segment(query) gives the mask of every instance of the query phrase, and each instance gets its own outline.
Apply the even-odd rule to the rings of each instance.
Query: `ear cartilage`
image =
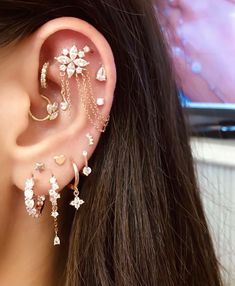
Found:
[[[89,134],[91,133],[87,133],[86,136],[88,140],[90,146],[93,145],[94,145],[94,139],[92,135]]]
[[[83,173],[85,176],[89,176],[91,174],[92,170],[88,165],[88,161],[87,156],[88,155],[87,151],[83,151],[83,154],[85,162],[85,167],[83,169]]]
[[[99,99],[98,97],[96,101],[97,105],[98,106],[103,106],[105,103],[105,99],[100,97]]]
[[[66,160],[66,159],[65,155],[57,155],[53,157],[54,160],[56,164],[60,166],[64,165],[64,164]]]
[[[47,88],[47,81],[46,76],[47,78],[47,73],[49,65],[49,62],[48,62],[44,63],[44,64],[41,70],[40,83],[41,81],[41,87],[45,89]]]
[[[98,70],[96,75],[96,79],[101,82],[103,82],[107,81],[107,77],[105,68],[102,64],[101,66]]]
[[[45,164],[41,162],[36,162],[35,164],[35,168],[33,168],[37,171],[41,173],[42,172],[45,170]]]

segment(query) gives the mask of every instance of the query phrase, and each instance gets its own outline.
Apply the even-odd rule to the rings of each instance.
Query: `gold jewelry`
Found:
[[[32,174],[32,177],[27,179],[26,178],[25,185],[24,194],[24,198],[26,210],[31,217],[37,218],[40,216],[44,206],[45,201],[45,197],[44,195],[36,196],[33,191],[35,184],[34,176]]]
[[[57,201],[60,197],[60,194],[58,193],[59,185],[58,185],[56,177],[53,175],[52,175],[49,181],[51,186],[51,188],[49,191],[49,193],[50,201],[52,205],[52,209],[51,216],[53,217],[54,221],[54,231],[55,235],[54,240],[54,245],[60,245],[60,239],[58,235],[58,224],[57,217],[59,216],[58,209]]]
[[[61,85],[61,92],[63,100],[65,101],[66,93],[67,91],[67,102],[69,102],[68,94],[70,94],[70,89],[68,79],[72,78],[75,74],[78,92],[81,94],[81,99],[82,105],[87,115],[88,119],[93,126],[100,132],[104,132],[108,124],[109,120],[109,115],[107,118],[101,114],[97,106],[97,102],[94,96],[89,74],[87,68],[86,68],[90,63],[85,59],[86,53],[91,52],[91,49],[87,46],[80,50],[79,51],[75,45],[69,50],[64,48],[61,55],[55,58],[60,65]],[[103,80],[105,76],[106,78],[106,73],[103,65],[99,73],[100,74],[99,79],[102,71]],[[103,105],[104,101],[99,99],[98,104]],[[67,76],[67,80],[65,80],[66,74]],[[80,81],[80,77],[82,78]]]
[[[47,87],[47,79],[46,81],[47,71],[49,66],[49,62],[45,62],[47,63],[44,63],[43,67],[42,67],[40,79],[41,85],[42,88],[46,89]]]
[[[88,165],[88,161],[87,156],[88,155],[87,151],[84,150],[83,153],[85,163],[85,167],[83,169],[83,174],[87,176],[89,176],[91,174],[92,170]]]
[[[93,145],[94,145],[94,140],[93,136],[89,133],[88,134],[87,132],[86,137],[88,140],[88,142],[90,146]]]
[[[54,102],[53,105],[50,100],[46,96],[42,95],[41,96],[46,102],[47,100],[47,111],[48,115],[43,118],[38,118],[32,114],[31,110],[29,110],[29,114],[31,118],[35,121],[41,122],[49,120],[50,121],[54,120],[58,117],[59,113],[58,108],[58,103]]]
[[[74,184],[69,185],[70,189],[73,190],[74,198],[74,200],[70,202],[70,205],[74,207],[77,211],[79,209],[82,204],[84,204],[84,201],[79,198],[78,183],[79,185],[79,173],[77,165],[73,162],[72,164],[74,172],[75,177],[74,178]]]
[[[65,163],[66,159],[65,155],[57,155],[53,157],[54,160],[57,165],[61,166]]]

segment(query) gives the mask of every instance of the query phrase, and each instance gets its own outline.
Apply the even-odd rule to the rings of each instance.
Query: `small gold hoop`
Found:
[[[58,116],[59,113],[58,108],[58,103],[56,103],[56,102],[52,104],[50,100],[46,96],[42,95],[40,95],[47,103],[47,111],[48,115],[46,117],[42,118],[38,118],[32,114],[31,110],[29,110],[29,114],[30,116],[34,121],[41,122],[49,120],[50,121],[55,120]]]
[[[72,164],[74,172],[74,184],[69,186],[72,188],[70,189],[76,190],[78,189],[79,179],[79,172],[78,167],[75,162],[72,162]]]

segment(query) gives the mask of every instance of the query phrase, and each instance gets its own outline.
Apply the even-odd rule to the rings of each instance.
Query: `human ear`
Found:
[[[49,180],[51,174],[56,176],[60,188],[65,187],[74,177],[72,162],[76,162],[79,170],[83,169],[86,159],[83,151],[87,151],[87,161],[94,151],[108,119],[112,104],[116,82],[116,72],[114,59],[110,46],[104,37],[93,27],[84,21],[73,18],[58,18],[45,24],[30,36],[19,43],[10,55],[17,65],[9,74],[14,75],[14,86],[18,86],[17,93],[14,97],[17,110],[15,115],[16,121],[12,138],[11,136],[12,183],[20,189],[24,189],[25,179],[34,175],[37,180],[36,194],[46,194],[50,187]],[[72,60],[79,59],[83,61],[78,72],[71,72],[71,65],[65,60],[64,65],[62,56],[71,57],[73,53],[67,55],[67,50],[76,53],[76,47],[81,54]],[[42,79],[46,78],[47,89],[40,87],[41,71],[44,63],[49,63],[48,67],[44,69]],[[48,114],[47,103],[58,103],[58,108],[50,108]],[[8,78],[9,94],[11,87],[11,78]],[[97,80],[97,71],[104,77]],[[67,102],[68,106],[59,105],[63,102]],[[38,161],[38,170],[34,167]],[[79,67],[78,62],[75,68]]]

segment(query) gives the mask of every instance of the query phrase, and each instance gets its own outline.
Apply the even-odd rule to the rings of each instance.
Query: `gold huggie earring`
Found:
[[[58,104],[59,103],[55,102],[52,104],[51,102],[46,96],[42,95],[41,96],[46,102],[47,100],[47,111],[48,115],[46,117],[42,118],[38,118],[32,114],[31,110],[29,110],[29,114],[31,118],[35,121],[41,122],[49,120],[50,121],[54,120],[58,117],[59,113],[58,108]]]
[[[32,177],[27,179],[26,178],[25,184],[24,195],[25,201],[25,205],[27,213],[31,216],[35,218],[37,218],[40,216],[44,206],[45,201],[45,197],[44,195],[36,196],[33,191],[35,184],[34,176],[32,174]]]
[[[79,173],[77,165],[73,162],[72,164],[74,172],[75,177],[74,178],[74,184],[69,185],[70,189],[73,190],[74,200],[70,202],[70,205],[74,207],[77,211],[79,209],[82,204],[84,204],[84,201],[79,198],[78,183],[79,185]]]

